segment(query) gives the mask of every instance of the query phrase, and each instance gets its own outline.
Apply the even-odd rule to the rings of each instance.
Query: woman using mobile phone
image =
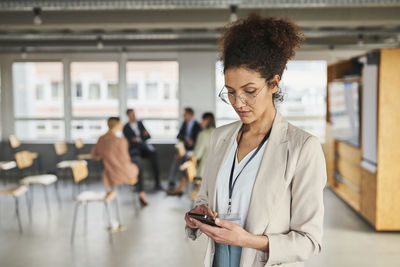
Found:
[[[321,146],[317,138],[295,127],[286,121],[276,109],[275,102],[282,100],[279,84],[288,60],[294,56],[294,51],[304,39],[302,32],[292,21],[286,19],[264,18],[254,13],[225,27],[219,42],[224,69],[225,85],[218,96],[233,108],[240,117],[240,121],[218,128],[212,133],[201,188],[191,213],[203,214],[215,220],[216,228],[185,215],[187,235],[194,241],[202,232],[209,237],[204,266],[270,266],[274,265],[289,266],[304,266],[304,261],[321,251],[323,215],[323,190],[326,183],[326,171],[325,162]]]

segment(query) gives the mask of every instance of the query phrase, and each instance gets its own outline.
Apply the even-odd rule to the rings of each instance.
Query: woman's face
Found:
[[[274,110],[273,101],[273,95],[277,90],[277,86],[272,85],[268,86],[265,78],[262,78],[258,72],[241,67],[237,68],[230,68],[225,71],[225,85],[228,90],[228,92],[236,96],[236,101],[232,105],[234,109],[239,116],[242,122],[246,124],[249,124],[257,120],[268,112]],[[249,94],[253,96],[257,95],[253,104],[247,104],[241,101],[238,96],[242,94]],[[274,79],[279,79],[279,76],[275,76]]]
[[[201,123],[201,127],[204,129],[206,129],[209,123],[209,119],[202,119]]]

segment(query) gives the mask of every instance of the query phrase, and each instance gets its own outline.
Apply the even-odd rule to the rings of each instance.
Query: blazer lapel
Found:
[[[256,234],[263,234],[270,221],[271,216],[273,213],[286,186],[284,177],[287,163],[288,149],[287,137],[286,137],[288,125],[287,121],[277,112],[273,123],[271,135],[264,153],[258,172],[253,188],[248,214],[245,226],[245,229],[250,232]]]
[[[211,188],[213,188],[212,202],[211,200],[210,203],[212,203],[212,207],[209,207],[213,210],[217,209],[216,208],[216,202],[217,184],[217,180],[218,174],[221,168],[223,163],[226,159],[228,155],[230,149],[235,141],[237,135],[242,125],[242,121],[237,121],[239,122],[236,122],[234,127],[230,128],[226,133],[221,133],[222,139],[220,139],[220,142],[216,144],[216,151],[218,151],[221,153],[217,154],[221,156],[217,157],[216,156],[214,163],[216,167],[211,169],[214,171],[214,172],[211,177],[216,177],[216,179],[212,180],[215,182],[214,183]]]

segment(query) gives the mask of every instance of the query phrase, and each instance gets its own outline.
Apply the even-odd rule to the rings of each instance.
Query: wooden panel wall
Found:
[[[378,117],[378,155],[377,188],[377,209],[376,228],[379,230],[400,230],[400,103],[400,70],[399,66],[400,62],[400,49],[382,49],[381,54],[379,74],[380,76],[379,82]]]
[[[360,206],[362,216],[370,223],[374,226],[376,225],[376,195],[377,191],[376,184],[376,174],[362,168],[361,191],[360,190],[361,200],[361,208]]]

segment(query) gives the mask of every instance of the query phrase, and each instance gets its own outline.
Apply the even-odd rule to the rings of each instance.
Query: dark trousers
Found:
[[[142,144],[138,144],[131,154],[131,161],[137,165],[139,169],[139,174],[138,178],[139,180],[137,184],[137,189],[140,191],[138,192],[143,191],[143,162],[142,157],[145,157],[149,159],[151,164],[154,176],[155,181],[155,185],[156,187],[160,186],[159,171],[158,154],[154,147],[152,145],[145,143],[140,143]]]
[[[131,161],[136,164],[139,170],[138,178],[138,182],[136,184],[136,189],[140,192],[144,191],[143,186],[143,166],[141,157],[138,155],[133,155],[135,156],[131,156]]]
[[[141,153],[141,157],[145,157],[149,159],[150,161],[153,172],[155,182],[155,186],[159,186],[160,184],[159,171],[159,167],[158,154],[155,148],[151,145],[146,143],[144,146],[142,146],[140,153]]]
[[[176,182],[180,180],[185,174],[185,172],[184,172],[179,169],[182,164],[186,161],[188,160],[188,159],[187,155],[181,158],[177,155],[179,154],[175,154],[170,170],[169,174],[168,183],[168,188],[169,190],[173,190],[175,188]]]

